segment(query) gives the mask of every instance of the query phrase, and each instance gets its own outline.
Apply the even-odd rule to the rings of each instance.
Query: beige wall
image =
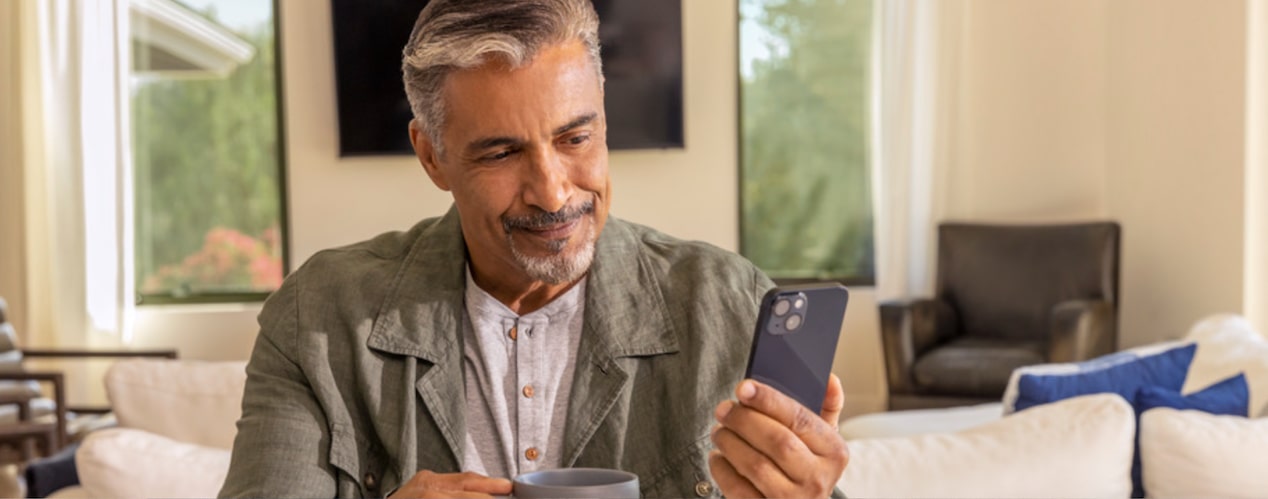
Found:
[[[1110,60],[1108,201],[1110,214],[1125,225],[1124,257],[1123,346],[1130,346],[1181,335],[1195,320],[1215,312],[1241,312],[1243,283],[1245,65],[1246,3],[1237,1],[1193,2],[1185,0],[1131,0],[1109,2],[1112,28],[1108,34]]]
[[[1012,221],[1047,221],[1098,218],[1116,218],[1124,228],[1121,345],[1125,347],[1178,336],[1203,315],[1219,312],[1240,312],[1242,304],[1244,82],[1245,74],[1245,3],[1237,1],[1195,2],[1184,0],[1080,0],[1061,2],[1023,2],[971,0],[965,4],[965,31],[959,72],[948,218]]]
[[[966,2],[939,4],[947,8],[963,7],[960,46],[955,80],[957,101],[953,106],[955,129],[942,132],[953,134],[946,211],[949,219],[1012,221],[1056,220],[1099,216],[1104,208],[1102,188],[1106,158],[1106,92],[1104,76],[1106,70],[1104,2],[1091,0],[1047,1],[970,0]]]

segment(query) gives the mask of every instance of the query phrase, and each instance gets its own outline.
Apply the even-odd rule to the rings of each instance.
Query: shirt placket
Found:
[[[536,336],[543,324],[538,321],[521,318],[518,322],[519,336],[515,343],[517,360],[524,358],[525,362],[516,362],[517,392],[515,398],[517,410],[517,429],[519,444],[517,451],[517,460],[520,474],[537,470],[540,466],[546,446],[538,421],[540,410],[540,398],[536,392],[541,382],[538,366],[544,359],[541,358],[541,340]]]

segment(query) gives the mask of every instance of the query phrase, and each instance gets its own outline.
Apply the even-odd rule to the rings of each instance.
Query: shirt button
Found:
[[[532,385],[525,385],[522,391],[524,397],[532,399],[534,395],[534,389]]]
[[[508,337],[513,341],[517,340],[518,334],[517,327],[513,327],[509,330],[508,335]]]
[[[539,450],[535,447],[529,447],[525,452],[525,456],[529,461],[534,461],[538,458],[540,454]]]
[[[713,491],[713,487],[711,483],[707,481],[700,481],[695,486],[695,493],[700,497],[706,497],[711,495]]]
[[[377,480],[374,474],[370,472],[366,472],[364,476],[363,481],[364,486],[369,490],[374,491],[377,487]]]

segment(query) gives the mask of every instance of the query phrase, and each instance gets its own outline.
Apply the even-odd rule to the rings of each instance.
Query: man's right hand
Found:
[[[506,496],[512,492],[512,482],[506,479],[492,478],[471,472],[440,474],[425,470],[417,473],[407,482],[392,494],[388,499],[411,498],[488,498],[494,495]]]

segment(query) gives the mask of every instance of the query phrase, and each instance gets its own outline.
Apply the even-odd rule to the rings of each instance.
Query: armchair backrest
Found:
[[[1117,310],[1118,293],[1120,226],[1113,222],[1054,225],[993,225],[954,223],[941,224],[939,228],[936,296],[956,309],[961,334],[986,337],[1039,339],[1047,336],[1049,316],[1054,305],[1069,300],[1103,300],[1111,302]]]

